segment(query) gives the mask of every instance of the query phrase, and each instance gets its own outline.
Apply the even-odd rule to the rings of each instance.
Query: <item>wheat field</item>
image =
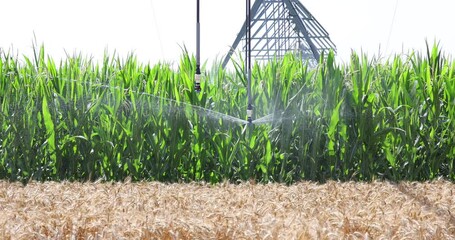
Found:
[[[389,182],[373,182],[369,183],[349,182],[342,183],[333,181],[322,184],[307,182],[303,182],[287,186],[280,184],[257,184],[250,182],[236,184],[226,183],[214,185],[200,183],[180,184],[167,184],[155,182],[92,183],[48,182],[41,183],[32,182],[25,186],[18,183],[0,182],[0,239],[7,239],[455,239],[455,210],[454,183],[440,180],[426,183],[410,182],[393,183]]]

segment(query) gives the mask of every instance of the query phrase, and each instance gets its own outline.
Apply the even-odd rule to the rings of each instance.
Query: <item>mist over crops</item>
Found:
[[[184,50],[177,70],[167,63],[140,64],[133,55],[124,59],[107,55],[100,64],[78,55],[73,55],[58,63],[45,54],[44,47],[36,49],[34,56],[17,57],[4,50],[0,51],[0,178],[26,182],[30,180],[99,180],[116,181],[125,179],[176,182],[204,181],[211,182],[254,180],[258,182],[276,181],[290,183],[302,180],[320,181],[335,180],[428,180],[441,177],[454,180],[453,164],[455,157],[455,64],[435,45],[423,53],[413,52],[386,60],[373,59],[353,53],[349,63],[339,64],[335,62],[333,53],[328,53],[317,67],[310,67],[298,57],[290,54],[283,59],[260,65],[254,65],[252,86],[255,120],[253,126],[246,125],[247,92],[242,59],[234,59],[234,69],[222,70],[219,63],[210,69],[204,69],[201,93],[194,92],[195,59]]]

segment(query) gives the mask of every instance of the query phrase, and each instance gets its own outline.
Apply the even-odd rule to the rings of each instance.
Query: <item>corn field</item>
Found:
[[[303,180],[323,182],[330,180],[356,180],[369,181],[378,179],[420,181],[443,177],[454,181],[455,135],[455,65],[436,45],[428,48],[426,53],[413,52],[408,55],[398,55],[388,60],[370,59],[366,56],[353,53],[349,63],[337,64],[333,53],[327,54],[315,69],[293,55],[263,65],[255,64],[252,71],[255,122],[252,126],[245,124],[247,101],[243,59],[235,60],[233,69],[223,70],[218,63],[210,69],[205,69],[200,94],[193,91],[195,60],[185,50],[176,69],[169,63],[142,64],[132,55],[124,59],[107,55],[100,64],[76,54],[58,63],[45,54],[44,47],[36,48],[33,56],[20,58],[4,51],[0,51],[0,178],[21,182],[50,180],[89,181],[97,180],[118,181],[125,179],[176,182],[204,181],[212,183],[246,181],[291,183]]]

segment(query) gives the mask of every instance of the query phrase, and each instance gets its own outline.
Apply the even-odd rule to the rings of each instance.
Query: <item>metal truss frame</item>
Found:
[[[303,57],[301,58],[318,62],[322,52],[328,52],[331,48],[336,52],[336,47],[329,37],[328,33],[306,8],[302,4],[299,0],[256,0],[251,8],[251,57],[257,61],[267,61],[276,58],[282,58],[286,53],[293,52]],[[246,38],[246,20],[241,29],[224,60],[222,66],[225,67],[234,53],[239,47],[240,42]],[[246,46],[242,46],[242,51],[246,51]]]

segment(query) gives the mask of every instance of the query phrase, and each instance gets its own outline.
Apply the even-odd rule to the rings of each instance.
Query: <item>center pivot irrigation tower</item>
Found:
[[[250,24],[246,20],[225,58],[222,66],[225,67],[230,60],[234,52],[238,49],[239,45],[242,40],[246,43],[243,47],[244,52],[250,51],[252,58],[257,61],[267,61],[276,58],[282,58],[287,52],[293,52],[301,55],[303,59],[318,63],[321,52],[327,52],[331,49],[336,50],[335,44],[331,40],[328,33],[306,8],[302,4],[299,0],[256,0],[251,8]],[[250,25],[250,31],[251,37],[248,37],[248,25]],[[251,47],[247,46],[250,41]]]

